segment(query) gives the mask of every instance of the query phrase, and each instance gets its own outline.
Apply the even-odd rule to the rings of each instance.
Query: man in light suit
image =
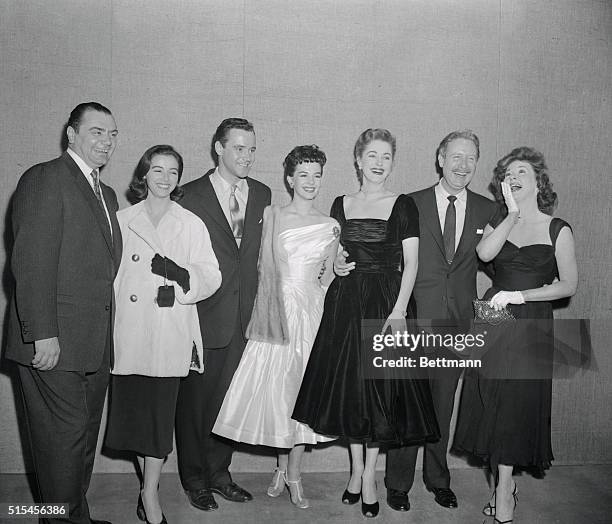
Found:
[[[111,157],[117,142],[117,127],[111,112],[98,102],[80,103],[72,112],[67,125],[68,149],[59,158],[34,166],[24,173],[19,182],[13,199],[12,222],[14,237],[11,266],[15,281],[15,290],[12,296],[6,357],[17,362],[40,500],[44,503],[68,502],[69,513],[62,522],[85,524],[106,522],[91,519],[86,497],[92,471],[101,415],[108,382],[112,351],[113,283],[121,257],[121,236],[116,217],[118,205],[114,190],[99,181],[99,170]],[[50,517],[46,522],[60,522]]]
[[[474,176],[479,156],[479,139],[472,131],[454,131],[443,139],[439,146],[437,159],[442,175],[439,184],[411,194],[419,210],[420,235],[419,242],[419,266],[413,292],[419,319],[459,321],[473,319],[472,300],[477,297],[476,280],[478,261],[475,249],[487,224],[495,214],[496,206],[494,202],[466,188]],[[450,474],[447,463],[447,451],[454,397],[462,368],[448,368],[438,370],[431,368],[430,381],[435,410],[442,436],[438,442],[426,444],[424,451],[423,476],[426,487],[433,492],[437,503],[448,508],[457,507],[457,499],[450,487]],[[407,511],[410,507],[408,494],[413,482],[418,446],[407,446],[388,449],[386,470],[387,502],[394,510]]]
[[[263,209],[271,203],[271,190],[265,185],[247,176],[255,159],[256,140],[252,124],[243,118],[227,118],[219,126],[212,141],[217,167],[183,187],[185,192],[180,204],[200,217],[207,227],[222,276],[222,285],[214,295],[197,304],[204,348],[204,374],[191,373],[182,381],[179,392],[176,423],[177,452],[180,478],[191,504],[195,507],[207,511],[219,508],[212,492],[234,502],[252,501],[252,495],[233,482],[228,470],[234,448],[233,442],[213,435],[211,431],[246,344],[245,333],[250,318],[257,289],[257,264],[262,232]]]

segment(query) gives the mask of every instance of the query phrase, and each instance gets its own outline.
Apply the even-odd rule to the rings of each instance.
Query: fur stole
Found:
[[[280,208],[276,206],[269,206],[264,210],[262,239],[260,249],[258,264],[258,288],[250,321],[246,331],[246,337],[251,340],[283,345],[289,344],[289,335],[280,284],[280,278],[278,264],[278,257],[279,249],[278,238],[280,227]]]

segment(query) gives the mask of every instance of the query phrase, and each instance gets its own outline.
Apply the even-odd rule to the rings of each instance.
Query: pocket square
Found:
[[[484,230],[482,229],[477,229],[476,232],[476,234],[483,234]]]

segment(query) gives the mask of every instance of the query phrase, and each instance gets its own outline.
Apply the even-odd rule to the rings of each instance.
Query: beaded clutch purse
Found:
[[[473,304],[475,313],[475,318],[479,320],[483,320],[492,325],[497,325],[510,320],[515,320],[515,318],[510,311],[505,308],[498,311],[491,307],[488,300],[473,300]]]

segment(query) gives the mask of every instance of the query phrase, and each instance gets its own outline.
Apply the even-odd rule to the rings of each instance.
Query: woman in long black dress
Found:
[[[519,147],[497,162],[492,182],[496,199],[505,205],[505,217],[500,217],[487,227],[476,251],[483,261],[494,260],[493,286],[485,296],[496,310],[507,307],[517,320],[508,326],[512,333],[487,354],[492,360],[487,379],[482,371],[466,374],[454,445],[455,450],[469,452],[486,460],[497,479],[496,490],[482,511],[500,523],[512,522],[516,501],[517,488],[512,476],[514,467],[542,470],[548,467],[553,459],[550,434],[552,375],[552,301],[574,295],[577,285],[577,272],[572,231],[566,221],[551,217],[558,198],[552,190],[543,154],[529,147]]]
[[[375,517],[379,509],[376,495],[375,470],[380,443],[417,443],[440,437],[427,381],[404,379],[389,380],[364,378],[363,370],[365,353],[362,343],[362,319],[386,319],[385,326],[391,326],[393,332],[406,329],[405,317],[416,318],[415,306],[411,296],[417,269],[419,224],[417,207],[409,196],[393,194],[383,186],[392,169],[396,146],[394,137],[386,129],[368,129],[361,134],[354,147],[354,161],[361,187],[357,193],[336,198],[330,213],[341,225],[341,243],[355,267],[348,276],[333,280],[326,296],[323,316],[293,413],[293,418],[308,425],[318,433],[349,438],[352,461],[351,478],[342,498],[344,503],[357,503],[361,491],[363,515]],[[363,447],[366,443],[365,464]]]

